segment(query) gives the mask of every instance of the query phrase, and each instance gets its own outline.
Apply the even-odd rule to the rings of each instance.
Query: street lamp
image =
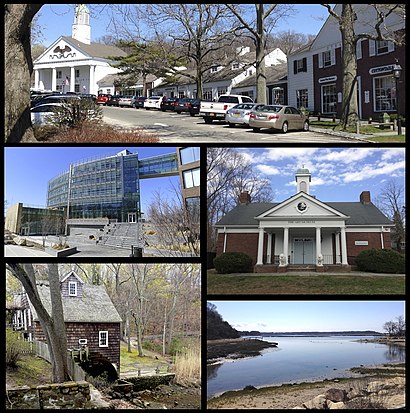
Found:
[[[401,122],[399,106],[399,89],[398,91],[399,80],[401,76],[402,68],[398,63],[398,59],[395,59],[395,63],[393,67],[393,75],[395,79],[396,95],[397,120],[398,134],[400,136],[402,132],[401,127]]]

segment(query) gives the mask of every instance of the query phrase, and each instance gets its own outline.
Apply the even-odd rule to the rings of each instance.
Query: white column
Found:
[[[90,65],[89,76],[89,82],[88,93],[93,94],[97,94],[95,90],[94,79],[95,65]]]
[[[341,264],[340,255],[340,233],[336,232],[338,233],[335,233],[335,246],[336,264]]]
[[[323,261],[321,262],[318,261],[318,257],[322,254],[321,249],[321,229],[320,227],[316,227],[316,265],[321,266],[323,266]]]
[[[51,89],[52,91],[56,91],[57,87],[57,77],[56,79],[57,73],[56,68],[52,68],[52,80]]]
[[[383,234],[384,228],[382,225],[381,230],[381,248],[384,249],[384,238]]]
[[[39,71],[40,70],[36,69],[34,71],[34,87],[35,89],[39,89]]]
[[[288,255],[289,237],[289,228],[287,227],[284,228],[283,241],[283,252],[285,259],[285,265],[288,265]]]
[[[74,92],[75,90],[75,70],[74,66],[71,66],[70,69],[70,92]]]
[[[262,265],[263,263],[263,249],[264,233],[264,229],[259,227],[258,249],[256,266],[257,265]]]
[[[268,233],[267,246],[267,264],[271,264],[272,262],[272,258],[271,254],[272,248],[272,239],[273,235],[272,233]]]
[[[226,231],[226,227],[224,227],[224,239],[223,250],[224,254],[226,251],[227,235]]]
[[[345,227],[341,227],[341,245],[342,261],[342,265],[348,265],[347,256],[347,249],[346,234]]]

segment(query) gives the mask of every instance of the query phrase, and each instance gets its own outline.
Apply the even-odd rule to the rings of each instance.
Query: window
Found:
[[[296,93],[297,108],[301,108],[302,107],[307,108],[308,106],[308,89],[300,89],[302,90],[297,90]]]
[[[307,58],[302,58],[304,59],[296,60],[294,62],[294,74],[296,74],[300,72],[307,72]]]
[[[99,331],[99,347],[108,347],[108,331]]]
[[[62,79],[62,71],[57,71],[56,74],[56,78],[58,79]]]
[[[75,71],[75,78],[79,78],[80,76],[80,71],[81,70],[77,69]]]
[[[199,161],[200,157],[200,148],[198,147],[189,147],[180,150],[181,163],[184,165],[185,164],[196,161]]]
[[[240,67],[239,63],[233,63],[231,67],[232,70],[236,70],[240,68]]]
[[[78,93],[80,92],[80,85],[79,84],[75,84],[75,88],[74,91]]]
[[[272,89],[272,103],[275,104],[279,104],[284,105],[284,89],[279,87],[276,87]]]
[[[77,296],[77,282],[69,282],[68,285],[69,296]]]
[[[217,90],[218,97],[222,95],[227,93],[227,88],[225,87],[218,87]]]
[[[326,114],[327,113],[336,113],[337,96],[336,89],[336,85],[334,84],[330,84],[332,85],[328,85],[322,86],[322,113]]]
[[[396,96],[395,79],[388,75],[387,77],[374,78],[374,100],[375,102],[374,107],[375,111],[396,111]]]
[[[213,99],[212,90],[213,89],[204,89],[203,94],[203,100],[211,101]]]
[[[180,98],[184,98],[185,96],[185,91],[178,91],[178,97]]]
[[[324,67],[331,66],[331,54],[330,50],[322,53],[323,65]]]
[[[200,170],[201,169],[197,168],[196,169],[185,171],[183,173],[184,184],[184,188],[188,188],[195,187],[200,185]]]
[[[372,56],[385,54],[394,51],[394,44],[392,41],[382,40],[374,41],[376,40],[369,40],[369,56]]]
[[[319,68],[328,67],[336,64],[335,48],[330,50],[327,50],[318,54],[318,66]]]
[[[386,53],[389,51],[388,41],[386,40],[379,40],[381,41],[376,41],[376,54],[378,55]]]
[[[213,73],[218,72],[219,68],[219,66],[215,65],[216,66],[213,66],[210,68],[210,72]]]

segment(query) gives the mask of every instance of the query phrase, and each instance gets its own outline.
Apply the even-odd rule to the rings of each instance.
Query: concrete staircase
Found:
[[[287,270],[289,272],[315,272],[316,270],[316,266],[313,264],[289,264]]]
[[[127,249],[131,250],[131,246],[143,247],[143,239],[142,224],[136,223],[112,223],[114,224],[109,224],[104,227],[104,231],[98,243],[101,245],[111,246],[110,247]]]

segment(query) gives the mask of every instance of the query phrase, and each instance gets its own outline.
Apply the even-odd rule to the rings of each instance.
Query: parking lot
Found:
[[[107,123],[126,129],[142,128],[146,131],[158,135],[161,142],[181,142],[185,141],[193,143],[232,143],[259,142],[267,143],[271,142],[280,143],[321,143],[348,142],[352,143],[359,142],[348,138],[311,131],[307,132],[300,131],[284,134],[279,131],[263,130],[259,132],[254,132],[249,127],[239,126],[231,128],[224,122],[215,121],[211,124],[206,124],[202,118],[197,115],[192,117],[186,113],[179,114],[169,111],[164,112],[157,110],[112,107],[103,106],[103,112],[104,116],[103,120]]]

